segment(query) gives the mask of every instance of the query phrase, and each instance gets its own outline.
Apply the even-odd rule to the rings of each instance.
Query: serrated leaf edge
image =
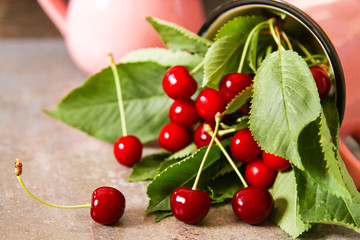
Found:
[[[168,21],[161,20],[155,17],[148,16],[146,19],[152,26],[154,22],[160,25],[165,26],[181,34],[185,37],[191,40],[193,40],[201,44],[203,44],[209,47],[210,45],[211,47],[212,43],[210,40],[203,38],[196,34],[186,29],[171,22],[166,22]],[[167,43],[164,42],[165,45],[168,46]]]

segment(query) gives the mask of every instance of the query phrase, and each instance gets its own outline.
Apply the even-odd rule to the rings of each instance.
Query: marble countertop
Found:
[[[179,222],[172,216],[158,223],[154,222],[154,216],[144,214],[148,201],[146,194],[147,182],[131,183],[126,181],[132,169],[121,166],[114,160],[111,145],[88,136],[85,134],[47,116],[42,110],[54,108],[60,99],[73,88],[82,84],[87,77],[77,69],[69,58],[63,40],[59,38],[38,40],[40,39],[22,39],[0,40],[0,173],[0,239],[177,239],[291,239],[288,235],[268,221],[259,226],[251,226],[237,220],[229,204],[211,209],[208,215],[200,224],[190,225]],[[67,205],[90,203],[92,191],[98,187],[106,185],[115,187],[122,191],[128,201],[124,216],[115,225],[105,226],[96,223],[90,218],[89,209],[70,210],[56,209],[40,204],[28,196],[21,188],[14,174],[14,161],[18,156],[23,162],[23,181],[34,194],[47,201]],[[301,239],[359,239],[360,234],[340,226],[326,225],[318,225],[309,232],[303,235]],[[145,154],[157,151],[156,147],[146,145]]]

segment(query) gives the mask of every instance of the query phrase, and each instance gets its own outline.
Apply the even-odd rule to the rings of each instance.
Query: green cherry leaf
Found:
[[[270,190],[271,193],[274,199],[274,208],[269,218],[271,221],[277,225],[283,230],[288,233],[291,237],[296,238],[306,231],[311,228],[311,224],[306,223],[303,221],[298,213],[297,193],[295,176],[293,171],[286,171],[284,172],[279,172],[273,185]]]
[[[316,119],[320,116],[321,108],[320,101],[315,83],[306,62],[295,52],[289,50],[287,51],[277,51],[267,56],[261,65],[254,79],[254,89],[249,125],[255,139],[264,150],[286,158],[288,159],[300,169],[304,169],[298,151],[298,138],[300,133],[305,126]]]
[[[360,233],[360,208],[359,193],[350,200],[342,197],[335,196],[327,191],[314,181],[312,179],[305,171],[301,171],[295,168],[294,170],[297,183],[297,195],[299,199],[299,214],[304,221],[311,223],[320,223],[333,224],[345,226],[354,230]]]
[[[249,86],[237,95],[226,107],[226,110],[221,114],[224,115],[231,114],[235,112],[249,100],[252,96],[253,87],[251,86]]]
[[[173,50],[185,50],[193,53],[197,53],[201,55],[204,55],[209,47],[211,46],[212,42],[188,30],[173,23],[162,20],[152,17],[147,17],[147,19],[160,36],[165,45],[169,48]]]
[[[113,74],[110,68],[107,68],[102,71],[88,78],[83,85],[74,89],[58,104],[56,108],[46,113],[54,118],[59,120],[96,138],[113,143],[122,135],[121,127],[121,123]],[[168,109],[172,102],[166,95],[162,88],[162,79],[168,68],[153,62],[136,62],[132,63],[117,64],[117,68],[120,76],[123,91],[123,96],[128,133],[139,137],[142,142],[147,142],[156,139],[161,128],[168,120]]]
[[[204,61],[204,77],[202,85],[216,89],[218,89],[218,86],[221,79],[226,73],[237,72],[241,56],[247,37],[253,28],[259,23],[264,21],[264,19],[260,17],[238,17],[224,25],[219,31],[216,37],[216,40],[206,53]],[[248,66],[249,65],[245,65],[242,72],[246,74]]]
[[[168,157],[169,157],[170,153],[157,153],[159,154],[154,154],[147,156],[143,158],[139,162],[132,166],[132,170],[131,174],[127,180],[127,181],[131,182],[144,181],[151,180],[156,177],[157,173],[158,173],[158,169],[162,162]]]

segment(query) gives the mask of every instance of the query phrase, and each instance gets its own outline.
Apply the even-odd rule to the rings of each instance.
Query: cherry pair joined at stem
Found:
[[[243,221],[250,224],[258,224],[264,221],[270,214],[272,210],[274,205],[274,201],[272,196],[266,188],[262,187],[252,186],[248,186],[248,184],[232,160],[230,156],[220,142],[216,136],[215,141],[232,167],[242,183],[244,187],[240,189],[233,195],[232,202],[232,207],[235,214]],[[211,127],[207,127],[206,130],[211,136],[215,136],[211,129]]]

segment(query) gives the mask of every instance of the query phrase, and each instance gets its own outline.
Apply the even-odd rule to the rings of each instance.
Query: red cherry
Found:
[[[313,66],[309,68],[313,76],[318,89],[319,94],[320,98],[322,98],[326,96],[329,92],[330,90],[331,84],[329,76],[326,72],[327,71],[323,70],[320,66]]]
[[[245,168],[245,178],[247,182],[250,186],[260,187],[264,187],[265,188],[271,185],[274,181],[276,177],[277,172],[271,169],[265,165],[261,158],[259,158],[247,164]]]
[[[230,73],[222,77],[220,82],[219,89],[220,92],[226,104],[232,101],[232,99],[246,88],[252,84],[252,79],[249,75],[242,73]]]
[[[136,163],[141,159],[143,146],[142,145],[141,141],[135,136],[131,135],[121,137],[114,143],[113,147],[113,151],[116,158],[119,163],[125,166],[131,166]]]
[[[169,117],[172,122],[184,127],[189,127],[196,123],[199,119],[199,117],[196,111],[195,104],[194,100],[189,99],[185,99],[183,100],[175,100],[171,106],[169,110]]]
[[[159,134],[158,140],[161,147],[171,152],[176,152],[180,150],[186,146],[191,142],[191,136],[189,131],[185,128],[178,125],[174,123],[167,123],[161,130]]]
[[[260,147],[258,145],[251,134],[250,130],[246,128],[246,129],[239,130],[232,138],[230,142],[230,151],[234,159],[238,161],[245,162],[249,162],[253,160],[257,157],[258,157],[261,151]]]
[[[92,195],[90,214],[93,220],[101,224],[111,224],[115,222],[120,219],[124,212],[126,203],[124,195],[118,190],[114,188],[110,187],[100,187],[95,190]]]
[[[187,69],[183,66],[178,65],[170,68],[166,73],[163,78],[163,80],[162,85],[165,92],[169,97],[176,100],[177,99],[185,99],[189,98],[196,92],[197,88],[197,83],[194,78],[190,75]]]
[[[232,199],[232,207],[235,214],[243,221],[249,224],[258,224],[263,222],[270,214],[274,206],[274,201],[272,196],[269,191],[264,188],[249,186],[251,187],[246,187],[239,190],[235,193]]]
[[[201,220],[206,216],[210,209],[211,205],[211,201],[209,196],[206,192],[198,190],[193,190],[187,187],[180,187],[175,189],[171,196],[170,202],[171,210],[176,219],[185,223],[195,223]]]
[[[221,93],[211,88],[204,88],[199,94],[196,100],[196,109],[200,117],[206,120],[206,121],[213,122],[215,121],[215,114],[219,112],[222,113],[225,109],[225,103],[222,98]]]
[[[265,165],[274,170],[278,171],[282,171],[286,170],[291,167],[291,166],[290,162],[286,159],[282,157],[263,151],[262,154],[262,158],[264,162]]]
[[[215,123],[211,122],[212,123],[207,122],[203,122],[195,129],[194,134],[194,142],[198,149],[199,148],[206,146],[208,146],[211,140],[211,136],[204,130],[204,126],[205,124],[209,124],[210,125],[212,130],[214,131],[215,127]]]

